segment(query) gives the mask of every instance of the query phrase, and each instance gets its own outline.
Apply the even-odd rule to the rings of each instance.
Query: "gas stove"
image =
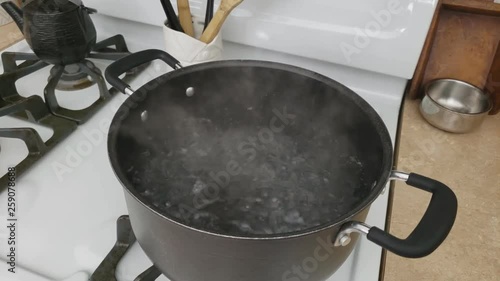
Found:
[[[28,150],[27,156],[14,166],[18,176],[22,175],[35,163],[76,129],[78,125],[84,123],[98,110],[109,101],[111,97],[117,93],[116,89],[108,87],[100,69],[90,59],[96,59],[114,61],[129,54],[124,38],[119,34],[97,43],[88,58],[74,64],[50,66],[38,58],[35,54],[28,52],[3,52],[1,57],[4,72],[0,77],[0,116],[10,116],[34,124],[38,124],[50,129],[53,133],[51,137],[44,141],[35,129],[27,127],[0,128],[0,137],[21,140],[25,143]],[[89,88],[95,84],[98,88],[91,91],[100,94],[88,105],[83,104],[77,109],[70,109],[61,105],[55,90],[63,100],[68,98],[77,101],[82,101],[71,92]],[[40,87],[38,95],[33,95],[36,91],[31,83],[38,71],[43,75],[47,75],[47,81],[45,87]],[[0,191],[8,185],[8,175],[0,177]],[[125,79],[130,81],[136,71],[127,73]],[[85,102],[92,101],[88,97],[81,95]],[[50,73],[46,74],[45,68],[50,68]],[[25,87],[21,81],[30,83]]]
[[[0,228],[0,280],[19,281],[97,281],[106,280],[129,281],[170,280],[158,273],[135,240],[128,221],[122,187],[116,178],[108,161],[107,134],[111,120],[126,96],[117,93],[92,74],[103,72],[110,62],[104,57],[112,54],[109,49],[81,64],[57,68],[45,67],[35,71],[41,64],[29,55],[15,55],[11,53],[30,53],[29,46],[23,40],[4,51],[3,72],[18,71],[29,74],[9,83],[15,83],[19,97],[0,104],[0,176],[16,165],[22,173],[16,180],[14,196],[4,189],[0,194],[0,222],[8,225],[9,219],[16,219],[15,273],[8,272],[10,248],[7,242],[11,232],[5,227]],[[309,69],[330,77],[349,87],[370,103],[383,119],[395,144],[398,127],[398,121],[406,84],[413,74],[437,1],[416,2],[412,1],[398,1],[404,9],[367,45],[347,59],[339,46],[343,43],[356,45],[356,29],[374,20],[371,11],[377,12],[387,6],[386,1],[360,1],[367,5],[361,9],[350,3],[330,3],[335,1],[318,1],[324,9],[332,11],[327,15],[320,11],[321,20],[313,18],[311,9],[303,8],[301,16],[296,9],[308,1],[296,1],[283,8],[283,1],[259,1],[243,3],[230,18],[224,30],[224,59],[250,59],[276,61]],[[88,0],[84,4],[98,9],[101,14],[91,15],[101,40],[122,34],[131,52],[152,48],[163,49],[161,6],[157,3],[145,5],[142,1]],[[361,238],[354,252],[329,281],[379,281],[383,249]],[[372,205],[366,223],[383,228],[386,222],[389,194],[385,191]],[[132,88],[138,88],[151,79],[171,70],[162,64],[153,63],[133,75],[129,82]],[[105,88],[109,92],[104,102],[89,114],[75,116],[66,114],[91,106],[102,97]],[[15,216],[11,217],[6,205],[10,197],[15,197],[17,205]],[[193,14],[203,16],[203,3],[192,0]],[[311,38],[320,38],[317,45],[310,42]],[[21,161],[27,161],[29,167],[18,166]],[[274,39],[284,33],[280,40]],[[7,116],[13,114],[21,119]],[[18,65],[13,61],[23,61]]]

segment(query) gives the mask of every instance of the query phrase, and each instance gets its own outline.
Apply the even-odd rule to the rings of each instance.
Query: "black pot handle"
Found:
[[[438,181],[416,174],[406,174],[399,172],[393,172],[390,179],[404,180],[409,185],[433,194],[429,205],[423,217],[417,226],[409,236],[405,239],[398,238],[376,227],[370,227],[363,223],[353,222],[344,225],[339,233],[335,242],[336,246],[342,246],[350,241],[349,233],[356,232],[366,234],[369,240],[398,255],[409,258],[418,258],[426,256],[435,251],[442,243],[446,239],[454,224],[457,213],[457,199],[454,193],[449,187]]]
[[[106,68],[105,75],[106,79],[110,84],[121,92],[128,95],[132,95],[134,92],[129,85],[119,78],[119,76],[128,71],[132,69],[154,60],[159,59],[163,61],[173,68],[176,69],[181,68],[182,66],[179,61],[169,54],[165,52],[160,50],[146,50],[134,53],[120,59],[114,62]]]

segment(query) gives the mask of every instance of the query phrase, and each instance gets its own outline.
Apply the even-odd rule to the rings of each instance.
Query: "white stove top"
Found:
[[[119,105],[125,100],[125,96],[118,94],[90,120],[49,153],[17,181],[18,222],[17,243],[17,274],[7,272],[6,258],[7,252],[7,227],[0,227],[0,280],[21,281],[86,281],[108,253],[116,241],[116,219],[127,212],[121,185],[115,177],[108,160],[106,144],[107,131],[111,120]],[[326,75],[348,86],[369,102],[384,119],[394,143],[397,130],[398,116],[407,80],[324,62],[246,46],[225,42],[225,58],[239,58],[269,60],[300,66]],[[131,51],[153,48],[162,49],[162,30],[158,27],[125,21],[109,17],[95,15],[94,20],[101,39],[120,33],[124,35]],[[382,249],[362,238],[353,254],[330,280],[349,281],[378,281]],[[152,265],[136,243],[120,263],[116,275],[118,281],[131,281]],[[22,158],[21,153],[28,153],[21,142],[0,138],[1,153],[0,158],[0,174],[4,173],[10,165],[14,165]],[[37,92],[42,95],[50,67],[25,78],[17,84],[20,94]],[[367,220],[368,224],[384,228],[389,194],[385,193],[373,204]],[[163,72],[153,64],[130,85],[135,88]],[[83,103],[69,92],[61,96],[61,104],[71,108],[78,108]],[[1,117],[0,128],[26,126],[34,127],[9,117]],[[7,221],[6,206],[7,195],[4,191],[0,196],[0,224]],[[11,47],[8,51],[29,51],[27,44],[23,41]],[[88,93],[87,103],[96,97],[95,88],[79,92],[79,98]],[[44,129],[40,132],[44,139],[50,138],[51,130]],[[98,65],[103,71],[108,62],[98,61]],[[162,281],[169,280],[161,276]]]

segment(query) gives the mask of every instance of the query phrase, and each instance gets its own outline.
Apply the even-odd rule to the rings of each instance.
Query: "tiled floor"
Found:
[[[439,130],[427,124],[418,113],[418,101],[406,101],[398,164],[398,170],[416,172],[437,179],[449,185],[455,192],[459,201],[459,208],[456,223],[449,237],[438,250],[426,258],[415,260],[405,259],[389,254],[387,259],[385,281],[422,280],[459,281],[463,280],[486,281],[500,281],[500,115],[489,116],[481,128],[473,133],[462,135],[450,134]],[[391,232],[401,237],[406,237],[413,229],[425,210],[430,197],[424,192],[408,187],[403,183],[398,183],[396,187],[391,226]]]

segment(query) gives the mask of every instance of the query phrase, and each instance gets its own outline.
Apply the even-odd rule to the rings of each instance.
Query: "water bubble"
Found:
[[[241,231],[247,233],[252,231],[252,228],[249,223],[248,223],[244,221],[233,221],[232,223]]]
[[[208,156],[208,153],[207,152],[200,149],[198,150],[197,151],[198,155],[202,157],[204,157]]]
[[[199,179],[197,179],[193,187],[192,191],[194,194],[198,194],[202,192],[206,187],[207,186],[204,182]]]
[[[304,220],[300,215],[300,214],[297,210],[293,210],[293,211],[288,212],[284,218],[284,221],[291,224],[304,224]]]
[[[272,198],[270,205],[270,208],[278,208],[280,205],[280,200],[276,198]]]
[[[276,133],[272,143],[261,143],[258,137],[259,128],[266,128],[268,124],[257,124],[241,128],[235,125],[227,127],[221,126],[218,121],[195,117],[185,113],[182,106],[176,114],[181,115],[179,123],[165,124],[165,134],[160,138],[155,136],[155,143],[148,142],[148,134],[141,135],[141,150],[145,155],[140,155],[135,169],[129,169],[127,175],[137,188],[141,195],[148,199],[151,204],[159,205],[166,215],[177,218],[179,222],[198,229],[230,235],[252,236],[252,234],[280,234],[308,229],[329,222],[350,211],[355,201],[352,197],[363,198],[362,192],[356,192],[366,181],[366,190],[373,183],[373,179],[363,177],[357,165],[350,160],[347,151],[338,166],[330,167],[336,156],[331,153],[315,153],[310,150],[317,150],[314,139],[309,143],[299,143],[295,138]],[[229,173],[227,165],[232,160],[238,163],[242,172],[235,175]],[[348,168],[355,180],[351,185],[341,180],[346,177],[344,168]],[[184,134],[170,136],[169,131],[188,129]],[[217,196],[201,196],[204,192],[213,193],[213,186],[217,186]],[[156,118],[150,117],[147,122],[156,122]],[[231,118],[228,114],[223,121],[227,122]],[[219,107],[224,115],[224,103]],[[238,146],[242,143],[246,144],[239,150]],[[300,152],[307,147],[308,153]],[[183,210],[180,206],[190,206]],[[241,151],[247,152],[242,156]]]

